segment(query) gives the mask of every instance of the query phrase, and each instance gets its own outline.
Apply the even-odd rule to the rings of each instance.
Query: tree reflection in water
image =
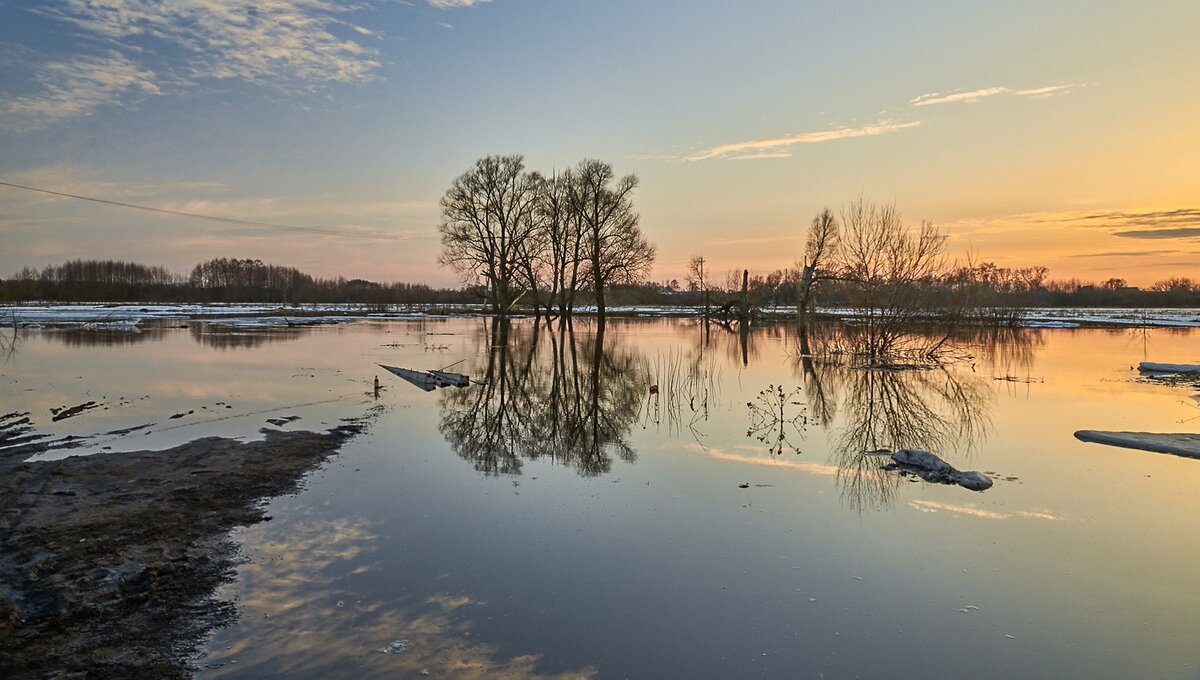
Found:
[[[200,344],[220,350],[232,350],[255,349],[267,344],[294,341],[311,331],[311,326],[278,326],[242,327],[213,324],[189,323],[188,330],[193,340]]]
[[[900,371],[856,366],[853,339],[839,324],[814,325],[800,336],[795,366],[803,380],[813,418],[827,427],[833,424],[837,412],[841,414],[841,429],[833,436],[831,458],[838,468],[838,478],[844,500],[857,509],[890,506],[903,477],[882,469],[882,460],[867,453],[881,449],[924,448],[952,461],[957,456],[969,455],[990,430],[990,399],[989,378],[975,371],[970,359],[951,364],[936,363]],[[1018,349],[999,349],[996,344],[1027,342],[1027,335],[1017,334],[972,334],[970,346],[989,357],[1004,356],[1007,360],[1031,355]]]
[[[570,319],[515,327],[507,320],[493,320],[485,330],[491,348],[484,366],[469,367],[468,373],[483,376],[483,385],[441,392],[441,431],[456,454],[472,462],[477,470],[491,475],[520,474],[524,461],[547,458],[575,468],[581,475],[592,476],[610,472],[614,458],[633,462],[637,455],[626,440],[640,412],[649,376],[644,358],[613,337],[606,343],[604,322],[599,322],[590,333],[577,334]]]

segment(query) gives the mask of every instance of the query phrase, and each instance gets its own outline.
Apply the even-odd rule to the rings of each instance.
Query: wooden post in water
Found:
[[[743,324],[749,319],[748,296],[748,269],[744,269],[743,271],[740,306],[740,318]]]
[[[748,331],[750,320],[750,312],[748,302],[748,269],[743,269],[741,297],[739,313],[739,333],[743,364],[744,366],[748,366]]]

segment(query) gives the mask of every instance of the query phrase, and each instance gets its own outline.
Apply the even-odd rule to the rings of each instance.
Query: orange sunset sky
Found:
[[[77,257],[130,260],[185,271],[211,257],[252,257],[322,275],[458,285],[452,273],[437,266],[438,200],[453,179],[487,153],[523,153],[530,168],[549,171],[597,157],[642,180],[634,199],[646,234],[660,248],[653,279],[681,278],[690,255],[704,255],[714,273],[745,267],[759,271],[791,266],[802,252],[805,227],[817,211],[862,198],[895,203],[908,221],[930,220],[948,235],[951,255],[1010,266],[1046,265],[1052,278],[1124,279],[1143,286],[1171,275],[1200,277],[1200,40],[1200,2],[815,3],[426,1],[361,4],[284,0],[261,6],[251,3],[50,0],[0,6],[0,149],[0,181],[130,204],[311,230],[231,224],[142,211],[0,186],[0,276]]]

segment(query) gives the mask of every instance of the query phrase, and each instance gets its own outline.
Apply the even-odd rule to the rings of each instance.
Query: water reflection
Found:
[[[199,324],[193,323],[188,326],[189,333],[195,342],[220,350],[230,350],[253,349],[271,343],[296,341],[312,329],[305,326],[266,327],[249,330],[232,327],[209,324]]]
[[[828,427],[840,411],[840,428],[832,437],[831,461],[836,465],[843,499],[854,509],[889,506],[903,478],[881,468],[880,458],[869,455],[869,451],[915,448],[932,451],[949,460],[972,453],[989,431],[991,393],[988,380],[964,362],[940,363],[904,370],[888,370],[854,364],[856,334],[839,325],[826,324],[812,327],[799,335],[793,366],[802,379],[814,420]],[[973,338],[994,357],[1003,354],[996,346],[1012,336],[993,335]]]
[[[6,327],[0,324],[0,355],[6,363],[16,355],[20,339],[20,332],[13,321],[13,325]]]
[[[481,378],[481,385],[440,392],[440,429],[454,452],[488,475],[520,475],[525,461],[548,459],[572,466],[583,476],[608,473],[616,459],[632,461],[637,457],[628,440],[634,422],[705,444],[703,428],[723,412],[721,366],[763,362],[755,347],[784,344],[795,348],[789,355],[799,386],[774,382],[745,396],[745,435],[764,444],[772,457],[800,453],[810,427],[826,430],[830,444],[828,463],[836,468],[844,501],[856,509],[890,506],[903,477],[881,469],[882,459],[866,454],[879,449],[919,448],[932,451],[953,463],[974,452],[990,429],[991,381],[998,375],[1029,374],[1040,334],[1011,330],[970,332],[954,338],[954,360],[893,371],[858,364],[857,330],[839,323],[810,324],[802,334],[789,324],[769,324],[753,328],[702,323],[689,348],[660,349],[652,359],[602,326],[575,328],[571,322],[518,324],[497,320],[480,324],[476,341],[490,350],[459,370]]]
[[[490,346],[485,365],[467,367],[467,373],[483,376],[483,385],[441,392],[441,431],[456,454],[473,463],[476,469],[489,475],[520,474],[523,460],[550,459],[573,467],[583,476],[595,476],[609,471],[615,458],[632,462],[637,456],[627,440],[633,424],[637,421],[648,382],[645,358],[614,337],[606,344],[604,322],[597,324],[591,334],[577,333],[570,319],[551,325],[514,326],[506,320],[496,320],[481,327]]]
[[[1007,327],[973,329],[959,334],[956,340],[971,353],[971,359],[978,361],[972,365],[978,370],[991,374],[992,378],[1005,380],[1030,379],[1036,353],[1046,343],[1042,329],[1031,329]]]
[[[121,329],[97,327],[55,328],[42,330],[39,337],[74,348],[83,348],[103,346],[129,346],[166,340],[172,332],[186,327],[193,340],[200,344],[222,350],[254,349],[270,343],[295,341],[311,330],[310,326],[276,326],[242,327],[196,322],[181,324],[176,321],[143,321],[138,327],[131,329]],[[0,353],[14,353],[19,338],[17,329],[0,329]]]
[[[242,532],[241,541],[255,546],[255,554],[238,568],[237,585],[224,588],[223,596],[236,596],[242,621],[217,633],[196,677],[202,678],[246,677],[375,678],[416,677],[498,678],[513,680],[592,678],[595,669],[585,668],[559,674],[539,672],[539,655],[506,656],[497,646],[471,640],[472,621],[488,612],[486,603],[458,593],[436,592],[418,601],[359,590],[364,579],[393,578],[392,565],[373,554],[380,527],[342,518],[329,520],[302,520],[287,529],[286,540],[279,540],[268,526],[257,526]]]
[[[72,329],[50,329],[42,331],[43,338],[74,348],[85,348],[95,346],[121,346],[132,345],[163,340],[169,332],[168,328],[161,326],[149,326],[143,329],[131,330],[70,328]]]
[[[710,318],[699,320],[701,347],[725,355],[731,363],[739,363],[746,368],[754,361],[761,359],[763,345],[771,346],[777,341],[790,339],[796,332],[795,325],[788,323],[773,323],[753,324],[735,319]]]

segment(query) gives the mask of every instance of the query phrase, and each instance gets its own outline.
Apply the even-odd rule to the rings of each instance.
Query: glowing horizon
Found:
[[[1122,278],[1141,287],[1172,276],[1199,278],[1200,232],[1200,91],[1200,62],[1188,29],[1200,22],[1200,6],[1172,3],[1118,9],[1068,1],[1052,7],[992,2],[954,10],[909,10],[880,2],[848,9],[815,3],[705,4],[576,3],[545,6],[454,0],[369,5],[282,0],[269,4],[118,0],[100,5],[56,1],[0,9],[0,45],[10,66],[0,78],[0,181],[116,202],[283,227],[223,224],[0,187],[0,276],[77,258],[122,259],[182,271],[213,257],[257,258],[321,276],[458,285],[451,271],[437,268],[439,199],[452,180],[484,154],[523,153],[529,168],[547,172],[597,157],[642,180],[634,199],[646,234],[660,249],[654,280],[682,279],[688,258],[703,254],[716,274],[747,268],[760,273],[793,266],[802,253],[805,229],[815,213],[861,198],[895,205],[911,224],[928,219],[948,235],[949,256],[1013,267],[1047,265],[1052,280]]]

